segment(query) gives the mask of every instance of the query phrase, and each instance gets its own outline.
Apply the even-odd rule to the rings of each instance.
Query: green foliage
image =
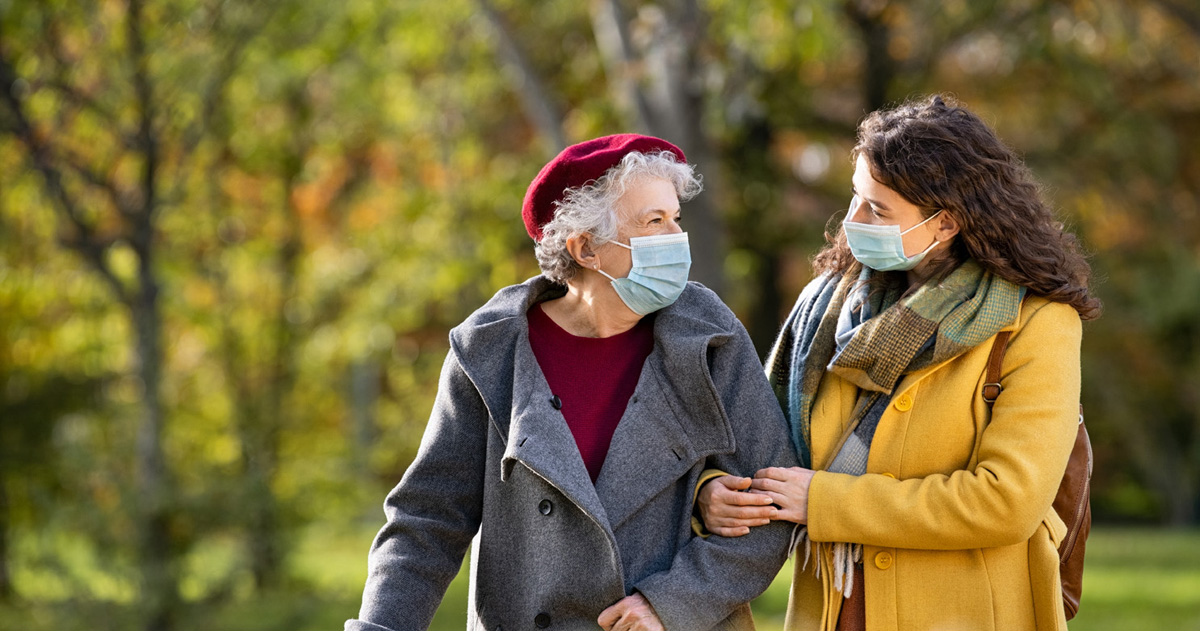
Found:
[[[525,187],[548,156],[547,130],[531,116],[525,99],[541,89],[566,141],[678,121],[640,120],[620,82],[626,79],[653,103],[680,89],[696,112],[673,111],[671,118],[695,117],[709,161],[699,163],[718,221],[688,228],[695,234],[717,231],[725,242],[713,251],[728,282],[723,294],[764,349],[803,283],[828,219],[847,204],[855,123],[877,102],[937,91],[956,94],[998,128],[1046,185],[1046,196],[1091,252],[1107,314],[1084,329],[1084,400],[1097,454],[1094,502],[1099,519],[1195,523],[1200,492],[1200,211],[1200,62],[1196,14],[1178,2],[916,1],[700,2],[697,30],[680,27],[688,2],[619,1],[634,58],[617,64],[598,45],[596,3],[491,1],[501,25],[488,21],[479,0],[300,2],[166,0],[143,7],[154,156],[144,146],[126,0],[85,3],[13,0],[0,3],[0,54],[18,76],[12,86],[97,243],[112,282],[99,275],[5,104],[0,107],[0,494],[0,596],[68,600],[123,629],[135,615],[122,607],[138,595],[136,447],[146,392],[126,298],[148,264],[161,287],[163,448],[171,496],[167,533],[187,608],[227,602],[230,617],[256,592],[264,606],[308,620],[329,603],[291,597],[299,566],[319,557],[303,534],[370,513],[415,456],[448,344],[447,332],[498,289],[537,272],[518,212]],[[139,207],[150,160],[158,167],[150,263],[144,263],[123,207]],[[347,577],[309,585],[344,607],[360,587]],[[501,52],[504,33],[521,46],[528,79]],[[668,64],[678,49],[692,56],[682,70]],[[58,620],[35,606],[21,615]]]
[[[1099,528],[1089,537],[1082,606],[1078,617],[1070,623],[1072,631],[1100,631],[1149,628],[1188,630],[1200,628],[1200,535],[1197,531]],[[315,631],[337,627],[356,613],[366,572],[365,554],[374,531],[369,528],[323,527],[309,528],[300,539],[285,589],[252,594],[248,580],[227,599],[198,599],[188,604],[180,627],[186,631],[212,629],[231,631]],[[0,605],[0,631],[86,628],[127,629],[131,619],[129,607],[100,600],[71,601],[67,607],[58,599],[40,597],[19,605]],[[758,629],[782,629],[793,568],[789,560],[767,591],[752,603]],[[451,584],[431,626],[432,631],[454,631],[464,628],[467,598],[467,565]],[[228,557],[239,551],[228,543],[205,550],[189,564],[184,586],[203,579],[204,569],[229,565]],[[72,556],[73,573],[88,573],[86,555]],[[101,580],[101,575],[89,573],[89,580]],[[41,576],[36,581],[43,584],[51,577]],[[49,588],[39,587],[39,595]]]

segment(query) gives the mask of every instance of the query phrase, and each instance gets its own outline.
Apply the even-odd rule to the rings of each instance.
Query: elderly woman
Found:
[[[731,493],[751,481],[721,477],[705,486],[699,497],[705,523],[715,533],[736,536],[768,518],[806,525],[804,550],[796,567],[786,628],[792,630],[934,631],[943,629],[1066,630],[1057,548],[1068,528],[1051,507],[1078,432],[1081,320],[1098,316],[1100,303],[1088,290],[1089,268],[1074,239],[1054,218],[1029,170],[980,118],[948,98],[935,96],[869,115],[859,127],[849,211],[814,262],[818,277],[802,291],[767,364],[803,467],[774,467],[757,473],[752,485],[764,507],[743,506],[753,493]],[[1007,343],[997,386],[986,376],[993,347]]]
[[[698,194],[701,185],[680,149],[663,140],[638,135],[603,137],[570,147],[543,168],[526,193],[523,214],[543,275],[502,290],[453,331],[433,412],[416,459],[384,502],[387,521],[372,546],[360,618],[346,623],[347,631],[425,629],[470,544],[472,552],[468,629],[570,628],[703,630],[753,628],[746,603],[765,589],[784,561],[791,528],[780,522],[738,539],[697,537],[691,527],[693,494],[702,472],[713,467],[746,476],[769,464],[794,463],[785,423],[744,328],[713,292],[687,280],[690,257],[687,235],[680,230],[680,202]]]

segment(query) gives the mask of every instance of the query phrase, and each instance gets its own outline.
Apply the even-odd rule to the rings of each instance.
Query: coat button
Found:
[[[542,629],[548,628],[551,623],[551,616],[547,613],[543,612],[536,615],[534,619],[534,622],[537,628]]]
[[[893,474],[889,472],[885,472],[881,474],[881,475],[887,478],[893,479],[897,479],[896,475]]]
[[[553,505],[551,501],[547,499],[544,499],[539,502],[538,508],[540,512],[544,515],[550,515],[553,510]]]
[[[879,552],[875,558],[875,563],[876,567],[882,570],[888,569],[893,564],[893,558],[891,554],[887,552]]]
[[[557,410],[561,410],[562,406],[562,401],[557,395],[553,395],[550,400],[551,405]]]
[[[894,403],[895,408],[901,412],[905,412],[911,409],[913,404],[913,398],[907,394],[902,394]]]

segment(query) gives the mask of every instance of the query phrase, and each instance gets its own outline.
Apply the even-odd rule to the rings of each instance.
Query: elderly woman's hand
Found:
[[[775,507],[771,506],[772,500],[765,494],[741,492],[751,487],[752,479],[732,476],[723,476],[711,480],[702,487],[697,499],[702,520],[707,530],[714,534],[727,537],[735,537],[748,534],[751,527],[765,525],[775,518],[778,511]]]
[[[626,597],[604,610],[596,620],[604,631],[665,631],[662,623],[648,600],[639,592]]]
[[[809,469],[798,467],[784,468],[773,467],[760,470],[756,473],[751,487],[754,492],[763,494],[771,499],[780,509],[774,519],[790,521],[801,524],[807,524],[808,491],[814,472]]]

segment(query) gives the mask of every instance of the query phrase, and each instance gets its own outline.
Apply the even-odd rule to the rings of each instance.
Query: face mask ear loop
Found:
[[[905,234],[935,218],[945,209],[941,209],[922,222],[903,232],[901,235]],[[940,243],[935,234],[932,244],[919,254],[913,256],[925,256]]]
[[[602,270],[597,266],[594,267],[594,270],[598,272],[610,280],[615,282],[616,279]],[[614,240],[606,242],[625,248],[632,251],[632,247],[619,242],[619,241]]]
[[[926,223],[930,221],[939,215],[945,209],[941,209],[926,219],[919,223],[900,233],[902,236]],[[935,240],[936,243],[936,237]]]
[[[941,242],[935,237],[931,245],[918,255],[914,256],[925,256]]]
[[[597,265],[593,267],[594,271],[598,272],[610,280],[615,282],[616,279],[602,270]],[[609,243],[614,244],[632,251],[632,247],[619,242],[620,241],[612,240],[605,243]]]
[[[611,281],[615,282],[616,279],[602,270],[597,266],[593,269],[607,278]]]

